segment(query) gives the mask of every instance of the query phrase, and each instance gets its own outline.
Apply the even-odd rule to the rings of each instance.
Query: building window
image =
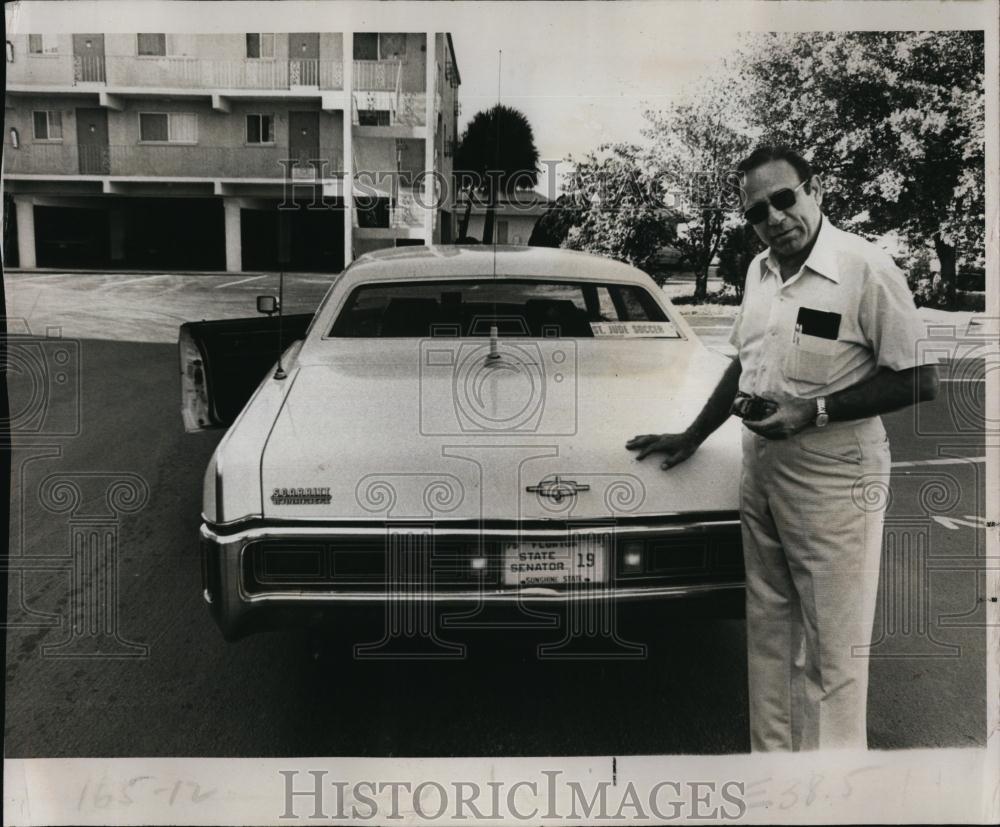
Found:
[[[358,111],[359,126],[390,126],[390,110],[385,110],[363,109]]]
[[[378,60],[403,59],[406,54],[406,35],[402,33],[354,33],[354,60]]]
[[[159,142],[192,144],[197,142],[197,115],[192,113],[139,113],[140,142]]]
[[[249,144],[274,144],[273,116],[269,114],[248,114],[246,117],[246,142]]]
[[[43,54],[55,54],[59,51],[55,35],[29,34],[28,39],[29,53],[38,55]]]
[[[63,137],[61,115],[61,111],[33,111],[33,136],[35,140],[61,142]]]
[[[381,60],[392,59],[401,59],[405,57],[406,53],[406,35],[401,33],[383,33],[379,35],[379,57]]]
[[[274,34],[256,33],[246,33],[246,56],[253,59],[270,58],[274,58]]]
[[[378,60],[378,35],[375,33],[355,33],[353,43],[354,60]]]
[[[164,33],[139,33],[137,36],[137,54],[140,56],[166,56],[167,52],[166,47],[166,38]]]

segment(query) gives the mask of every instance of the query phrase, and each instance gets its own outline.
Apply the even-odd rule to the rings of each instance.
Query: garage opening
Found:
[[[242,270],[274,270],[281,269],[306,272],[340,272],[344,266],[344,210],[342,200],[326,199],[328,207],[310,210],[304,203],[293,210],[263,209],[241,209]],[[282,241],[280,237],[279,216],[286,216],[287,228],[286,256],[279,256]]]
[[[5,267],[14,268],[19,266],[19,256],[17,232],[16,206],[12,195],[4,192],[3,209],[3,261]]]
[[[108,267],[110,263],[110,226],[108,209],[42,206],[35,205],[34,210],[36,249],[36,262],[38,267],[93,268]]]
[[[35,206],[35,224],[37,267],[79,269],[224,270],[225,264],[224,212],[221,200],[189,198],[152,199],[142,198],[110,198],[96,201],[94,206]]]
[[[224,208],[220,199],[174,199],[158,200],[132,199],[114,206],[120,209],[124,218],[122,264],[115,265],[134,269],[225,270]]]

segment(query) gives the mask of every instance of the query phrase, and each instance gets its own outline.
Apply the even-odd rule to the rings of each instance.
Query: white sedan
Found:
[[[350,603],[424,602],[468,604],[660,599],[738,592],[744,586],[738,510],[739,424],[733,419],[711,437],[689,461],[665,474],[655,462],[638,463],[624,445],[633,434],[683,429],[702,407],[728,360],[703,346],[647,274],[606,258],[553,249],[440,246],[389,250],[363,256],[336,279],[315,314],[186,324],[180,332],[183,414],[187,430],[229,426],[205,473],[201,536],[205,599],[227,639],[285,623],[308,622],[344,611]]]

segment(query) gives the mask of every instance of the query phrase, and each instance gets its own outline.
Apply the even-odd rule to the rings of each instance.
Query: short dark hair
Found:
[[[737,171],[741,176],[767,163],[777,161],[784,161],[792,166],[803,181],[808,181],[815,174],[812,165],[794,149],[784,145],[765,144],[758,147],[738,165]]]

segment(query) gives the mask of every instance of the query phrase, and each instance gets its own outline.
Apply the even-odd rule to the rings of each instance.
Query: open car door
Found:
[[[281,333],[279,342],[279,320],[278,316],[184,323],[180,328],[178,344],[181,376],[182,414],[186,431],[190,432],[231,425],[269,370],[277,363],[279,354],[285,351],[294,341],[303,338],[314,314],[285,315],[280,321]]]

